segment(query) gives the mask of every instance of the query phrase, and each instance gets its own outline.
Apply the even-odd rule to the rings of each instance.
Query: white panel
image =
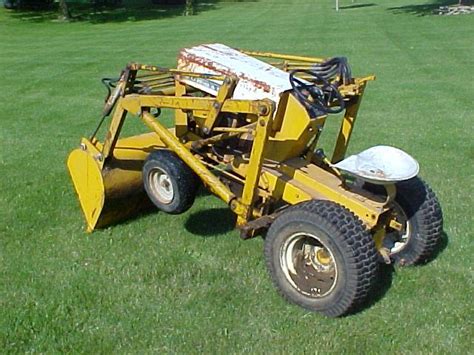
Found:
[[[178,59],[178,69],[180,70],[201,73],[225,75],[233,75],[239,78],[238,84],[234,92],[233,99],[248,99],[252,100],[261,99],[272,99],[278,105],[280,96],[283,92],[291,89],[291,85],[289,79],[289,74],[264,62],[222,44],[207,44],[181,50]],[[215,96],[220,84],[218,81],[204,79],[184,78],[181,80],[189,85]]]

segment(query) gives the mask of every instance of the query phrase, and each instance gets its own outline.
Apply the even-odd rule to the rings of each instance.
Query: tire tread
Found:
[[[303,212],[307,213],[308,218],[315,215],[322,217],[327,223],[335,238],[335,242],[345,249],[345,254],[349,256],[347,261],[351,274],[348,280],[344,295],[340,301],[322,310],[316,310],[330,317],[335,317],[347,314],[357,310],[366,300],[377,276],[378,264],[377,254],[372,236],[364,226],[360,219],[347,209],[340,205],[331,201],[311,200],[291,207],[278,218],[271,226],[267,237],[271,239],[282,226],[292,221],[295,213]],[[272,246],[271,240],[265,243],[265,253],[267,265],[273,282],[281,295],[286,299],[312,311],[316,311],[304,303],[293,300],[282,288],[276,275],[272,261]]]
[[[143,167],[143,176],[144,186],[150,199],[159,209],[167,213],[174,214],[179,214],[188,210],[194,202],[198,187],[199,180],[193,171],[174,153],[167,149],[160,149],[150,153]],[[166,170],[177,185],[176,200],[168,205],[164,205],[158,200],[154,198],[153,193],[148,187],[148,185],[146,174],[153,166],[158,166]]]
[[[442,236],[443,226],[443,216],[441,207],[435,194],[429,185],[420,178],[418,177],[397,184],[397,191],[406,198],[399,198],[404,205],[409,209],[408,213],[410,213],[416,221],[418,228],[416,238],[416,243],[413,243],[413,247],[406,251],[406,253],[401,253],[400,257],[396,258],[396,262],[403,265],[412,265],[421,264],[427,261],[432,257],[438,246]]]

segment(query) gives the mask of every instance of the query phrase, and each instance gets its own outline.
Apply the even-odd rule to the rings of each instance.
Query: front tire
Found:
[[[171,214],[179,214],[184,212],[190,208],[194,202],[198,187],[198,178],[190,168],[174,153],[166,149],[162,149],[150,153],[143,166],[143,183],[148,196],[158,209]]]
[[[273,282],[284,298],[308,310],[318,312],[330,317],[337,317],[355,310],[365,301],[376,278],[378,264],[376,250],[372,237],[357,217],[345,208],[333,202],[313,200],[299,204],[282,213],[272,224],[265,240],[265,258]]]

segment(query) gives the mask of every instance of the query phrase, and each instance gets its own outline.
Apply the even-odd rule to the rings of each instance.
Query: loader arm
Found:
[[[227,203],[238,216],[238,224],[245,224],[254,214],[252,207],[262,166],[264,150],[274,109],[273,103],[268,100],[235,100],[229,99],[236,84],[236,78],[205,74],[201,78],[222,80],[224,84],[216,97],[202,97],[138,94],[133,91],[138,69],[170,73],[174,76],[199,76],[193,73],[132,63],[123,71],[119,82],[108,98],[104,107],[104,113],[113,113],[102,145],[94,135],[89,139],[82,138],[81,148],[72,152],[68,161],[69,169],[85,215],[89,230],[112,223],[116,219],[122,219],[124,214],[131,214],[133,209],[140,210],[148,204],[143,193],[141,178],[141,167],[145,158],[153,150],[164,146],[177,154],[199,177],[209,189]],[[238,197],[214,174],[201,162],[202,158],[192,152],[192,145],[180,142],[173,132],[167,129],[149,112],[150,108],[168,108],[186,112],[207,112],[203,125],[203,131],[211,132],[220,113],[232,113],[237,112],[248,115],[256,124],[256,138],[250,161],[252,172],[246,179],[243,196]],[[121,130],[128,113],[139,116],[153,134],[120,139]],[[129,203],[130,208],[125,209],[121,200],[130,199],[132,195],[139,196],[134,203]],[[199,137],[188,134],[192,137],[199,142]],[[114,211],[114,204],[121,210]],[[83,174],[86,165],[88,173]]]

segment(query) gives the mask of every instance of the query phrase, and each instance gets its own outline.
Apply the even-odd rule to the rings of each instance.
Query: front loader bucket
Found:
[[[150,152],[164,146],[155,133],[149,133],[119,140],[112,156],[102,163],[99,156],[103,146],[98,142],[92,142],[84,137],[81,142],[81,147],[72,151],[67,159],[67,165],[87,223],[87,231],[91,232],[95,229],[120,222],[152,206],[143,189],[142,176],[142,168],[144,161]]]

